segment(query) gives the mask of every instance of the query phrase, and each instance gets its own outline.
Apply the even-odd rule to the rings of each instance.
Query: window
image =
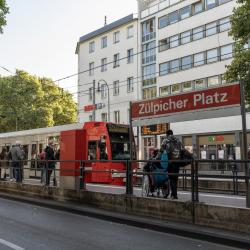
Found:
[[[178,22],[178,11],[175,11],[169,14],[169,24],[172,24]]]
[[[170,94],[170,86],[163,86],[165,87],[161,87],[159,88],[160,96],[165,96]]]
[[[177,84],[175,84],[171,86],[171,92],[174,93],[180,93],[181,91],[181,84],[179,83]]]
[[[230,0],[218,0],[218,4],[220,5],[227,2],[232,1]]]
[[[103,37],[101,39],[101,48],[103,48],[107,47],[107,36]]]
[[[159,72],[160,76],[165,75],[168,73],[169,69],[169,64],[170,63],[166,62],[159,65]]]
[[[129,26],[127,29],[127,37],[128,39],[133,37],[134,35],[134,26]]]
[[[207,51],[207,63],[215,62],[218,61],[218,49],[216,49],[218,48]]]
[[[163,51],[168,49],[168,39],[166,38],[167,39],[160,40],[159,43],[159,52]]]
[[[156,70],[156,66],[155,64],[151,64],[151,65],[144,66],[143,69],[143,80],[148,79],[154,78],[155,76]]]
[[[210,9],[216,7],[216,0],[206,0],[206,9]]]
[[[203,5],[201,0],[200,2],[195,3],[192,5],[192,9],[194,15],[195,14],[199,13],[203,11]]]
[[[169,44],[170,48],[176,47],[179,46],[179,37],[180,36],[176,35],[169,38]]]
[[[181,33],[181,44],[185,44],[190,42],[191,40],[191,31],[186,31],[188,32]]]
[[[95,42],[93,41],[89,43],[89,53],[93,53],[95,50]]]
[[[103,99],[107,97],[107,88],[105,84],[102,84],[101,87],[101,98]]]
[[[120,111],[114,111],[114,122],[118,124],[120,123]]]
[[[230,45],[228,45],[221,47],[221,54],[220,52],[221,56],[221,60],[227,59],[232,57],[233,47],[231,43]]]
[[[113,66],[114,68],[119,67],[119,53],[118,53],[114,55],[114,61]]]
[[[206,87],[205,79],[198,79],[200,80],[196,80],[195,79],[194,84],[195,89],[202,89]]]
[[[179,71],[180,63],[179,64],[179,59],[175,59],[177,60],[170,61],[170,72],[174,72]]]
[[[208,77],[207,82],[208,80],[208,87],[212,86],[217,85],[219,84],[219,80],[218,76],[214,76],[212,77]]]
[[[204,26],[199,26],[201,27],[194,28],[193,31],[193,40],[196,40],[204,38]]]
[[[219,31],[221,32],[231,29],[231,24],[230,19],[228,16],[227,18],[221,19],[219,22]]]
[[[148,20],[142,23],[142,36],[143,41],[145,40],[145,36],[149,35],[150,34],[155,32],[155,19],[151,19],[149,20]],[[148,40],[147,38],[146,40]],[[150,37],[149,38],[150,40]]]
[[[133,61],[133,49],[129,49],[128,51],[127,49],[127,63],[132,63]]]
[[[166,15],[159,18],[159,29],[160,29],[167,26],[168,24],[168,16]]]
[[[113,84],[113,94],[114,96],[119,95],[119,81],[114,81]]]
[[[143,99],[149,99],[153,98],[157,96],[157,91],[156,87],[153,87],[149,88],[143,89]]]
[[[107,122],[107,113],[103,113],[102,112],[101,117],[102,122]]]
[[[96,160],[97,158],[97,141],[89,141],[88,144],[88,160]]]
[[[92,76],[94,75],[94,62],[90,63],[89,64],[89,75]]]
[[[217,32],[217,26],[216,22],[212,22],[214,23],[207,24],[206,27],[206,36],[210,36],[216,34]]]
[[[114,43],[118,43],[120,40],[120,32],[118,31],[114,33]]]
[[[198,53],[194,55],[194,67],[198,66],[206,64],[205,63],[205,56],[204,52],[200,52],[202,53]]]
[[[192,90],[192,82],[189,81],[189,82],[182,83],[182,88],[183,92],[190,91]]]
[[[143,51],[142,58],[142,62],[143,64],[153,62],[156,60],[156,43],[157,42],[153,41],[151,42],[150,42],[146,44],[144,44],[142,49]]]
[[[133,92],[134,90],[134,88],[133,77],[129,77],[128,79],[127,77],[127,92]]]
[[[107,58],[103,58],[102,60],[101,58],[101,72],[107,71]]]
[[[181,60],[181,66],[182,70],[188,69],[192,68],[192,56],[185,56],[187,57],[183,57]]]
[[[89,99],[90,101],[93,100],[93,88],[91,88],[93,87],[89,88]]]
[[[179,14],[180,12],[180,18],[181,20],[187,18],[191,15],[191,10],[190,6],[187,6],[185,7],[181,9],[180,8]]]

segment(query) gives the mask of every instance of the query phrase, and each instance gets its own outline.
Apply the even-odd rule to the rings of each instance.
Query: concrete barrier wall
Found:
[[[76,201],[85,204],[112,211],[126,213],[143,216],[147,216],[168,221],[176,221],[188,223],[193,223],[214,228],[224,229],[238,232],[242,232],[250,234],[250,209],[242,208],[216,206],[202,203],[195,203],[160,199],[156,198],[129,197],[125,195],[110,194],[85,191],[78,192],[73,190],[67,190],[51,187],[45,189],[40,186],[29,185],[25,184],[19,185],[15,183],[5,182],[0,182],[0,192],[11,193],[31,197],[51,199],[61,201]]]

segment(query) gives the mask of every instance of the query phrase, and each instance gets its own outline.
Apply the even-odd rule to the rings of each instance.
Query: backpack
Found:
[[[167,150],[164,150],[161,155],[160,160],[161,158],[161,168],[165,170],[166,172],[168,168],[168,155],[166,151]]]
[[[182,145],[180,141],[175,138],[171,139],[168,143],[169,143],[169,159],[172,160],[181,160],[182,156],[181,153],[182,149]]]

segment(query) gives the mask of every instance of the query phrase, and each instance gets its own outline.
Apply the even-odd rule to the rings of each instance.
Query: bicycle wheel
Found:
[[[142,197],[147,197],[149,196],[150,188],[150,182],[149,177],[148,175],[144,175],[142,183]]]

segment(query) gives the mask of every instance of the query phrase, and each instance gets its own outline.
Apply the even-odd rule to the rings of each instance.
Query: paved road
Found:
[[[0,250],[7,250],[13,249],[18,250],[28,249],[37,250],[43,249],[52,250],[77,250],[81,249],[88,250],[139,250],[166,249],[177,250],[210,249],[217,250],[236,249],[206,242],[186,238],[152,231],[124,225],[109,222],[59,211],[2,199],[0,199]]]

